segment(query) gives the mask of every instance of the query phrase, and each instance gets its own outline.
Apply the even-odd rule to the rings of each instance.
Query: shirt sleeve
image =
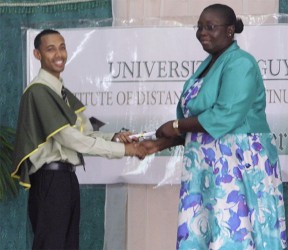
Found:
[[[258,77],[262,77],[258,73],[257,67],[250,57],[242,57],[230,62],[223,70],[223,74],[220,80],[221,80],[218,98],[213,106],[203,112],[198,116],[198,120],[207,132],[216,139],[217,139],[243,125],[245,122],[246,115],[251,107],[254,100],[257,88]]]
[[[88,136],[90,137],[97,138],[102,138],[107,141],[111,141],[115,133],[110,133],[98,131],[94,131],[91,123],[87,116],[83,113],[78,114],[78,115],[81,121],[81,125],[83,128],[83,133]]]
[[[104,139],[105,140],[111,141],[115,134],[116,133],[109,133],[98,131],[93,131],[87,135],[94,138],[100,137]]]
[[[106,140],[100,137],[96,137],[94,138],[83,134],[75,128],[71,127],[66,127],[52,137],[63,146],[81,153],[100,156],[108,158],[120,158],[124,156],[125,152],[125,147],[123,143],[118,143],[110,141],[106,141]]]

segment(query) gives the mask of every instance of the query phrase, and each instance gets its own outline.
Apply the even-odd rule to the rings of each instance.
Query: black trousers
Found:
[[[79,234],[80,212],[80,193],[78,180],[75,172],[48,170],[43,170],[39,169],[36,173],[31,175],[31,187],[29,191],[28,210],[31,223],[34,234],[33,246],[32,249],[43,249],[58,250],[63,249],[67,250],[74,249],[79,249]]]

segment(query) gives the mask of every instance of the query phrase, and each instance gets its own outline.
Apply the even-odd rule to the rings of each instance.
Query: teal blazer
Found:
[[[218,139],[229,133],[235,134],[252,133],[270,133],[270,129],[265,115],[266,99],[265,89],[259,67],[254,57],[248,53],[240,49],[235,40],[232,45],[223,52],[203,79],[203,83],[196,97],[190,100],[187,104],[191,116],[198,117],[199,122],[203,127],[213,138]],[[185,118],[181,106],[181,100],[185,92],[194,84],[195,80],[207,66],[212,58],[210,54],[201,64],[193,75],[185,82],[180,100],[177,107],[177,115],[178,119]]]

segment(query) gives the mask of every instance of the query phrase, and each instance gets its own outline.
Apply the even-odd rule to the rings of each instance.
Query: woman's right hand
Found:
[[[139,158],[140,160],[144,159],[147,154],[147,150],[144,146],[139,143],[127,143],[129,144],[124,144],[125,146],[125,156],[135,156]]]
[[[159,141],[157,140],[144,140],[139,143],[146,148],[147,154],[150,154],[148,155],[158,152],[160,150],[159,147]]]
[[[165,137],[154,140],[145,140],[140,142],[146,149],[147,150],[147,154],[152,154],[163,150],[169,148],[180,145],[184,145],[185,139],[179,136],[170,138]]]

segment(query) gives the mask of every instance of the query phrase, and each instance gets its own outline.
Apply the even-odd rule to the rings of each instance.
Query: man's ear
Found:
[[[41,55],[38,49],[34,49],[33,53],[35,58],[39,60],[41,60]]]

